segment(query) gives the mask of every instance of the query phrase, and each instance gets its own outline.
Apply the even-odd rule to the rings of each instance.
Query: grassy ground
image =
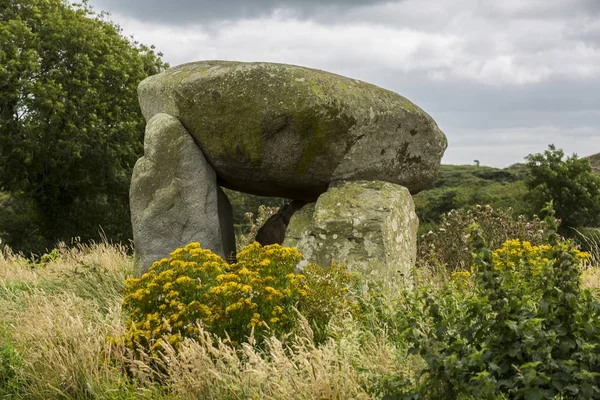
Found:
[[[332,340],[318,347],[312,342],[310,329],[306,327],[285,345],[275,339],[270,340],[265,351],[247,345],[240,351],[206,336],[204,341],[185,343],[178,358],[171,349],[167,349],[160,379],[168,385],[158,386],[148,358],[135,359],[118,343],[124,332],[124,317],[121,311],[123,281],[132,274],[132,261],[123,248],[101,244],[70,249],[63,248],[44,258],[45,263],[37,265],[23,258],[6,252],[0,256],[0,392],[0,398],[47,399],[72,398],[76,399],[175,398],[228,399],[366,399],[378,397],[378,386],[389,376],[412,376],[420,369],[420,359],[407,355],[407,347],[389,334],[385,319],[392,320],[394,309],[390,298],[378,297],[378,315],[389,315],[380,321],[355,321],[349,316],[340,316],[332,325]]]
[[[317,347],[306,324],[285,345],[273,337],[263,351],[248,344],[241,349],[235,349],[207,335],[198,342],[185,342],[178,357],[172,348],[167,348],[164,357],[157,361],[144,356],[134,357],[119,343],[124,331],[124,316],[121,310],[123,281],[132,274],[132,260],[123,247],[100,244],[72,249],[61,248],[46,256],[37,264],[6,251],[0,254],[0,399],[130,399],[138,398],[225,399],[362,399],[381,398],[386,386],[417,380],[425,362],[418,356],[408,354],[408,347],[401,339],[395,321],[404,308],[402,294],[377,291],[375,296],[362,298],[367,310],[360,321],[341,314],[331,324],[331,340]],[[584,271],[582,285],[600,294],[600,268],[590,267]],[[419,279],[434,290],[443,279],[441,275],[419,273]],[[162,365],[159,376],[149,365],[157,362]]]

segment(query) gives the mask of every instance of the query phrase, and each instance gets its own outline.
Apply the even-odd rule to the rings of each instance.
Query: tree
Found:
[[[526,159],[530,176],[525,180],[529,191],[526,195],[526,199],[533,208],[534,213],[539,213],[547,202],[552,201],[557,217],[562,220],[561,227],[562,233],[570,234],[571,228],[600,225],[600,177],[594,173],[588,160],[578,158],[576,154],[564,159],[564,152],[551,144],[543,154],[530,154]]]
[[[72,5],[66,0],[2,0],[0,4],[0,189],[30,202],[47,246],[59,240],[68,240],[75,236],[85,240],[98,238],[100,226],[109,239],[122,241],[131,237],[128,198],[130,176],[135,161],[143,153],[142,138],[145,123],[139,108],[136,93],[138,82],[169,67],[161,61],[161,54],[148,47],[123,37],[119,27],[108,20],[105,13],[95,13],[85,0],[82,4]],[[38,251],[42,248],[18,250]],[[9,231],[7,242],[12,242]]]

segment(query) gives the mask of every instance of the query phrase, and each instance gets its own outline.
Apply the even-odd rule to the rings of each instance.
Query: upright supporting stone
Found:
[[[327,266],[333,263],[341,264],[369,279],[391,281],[408,275],[415,262],[418,219],[414,211],[414,205],[411,195],[405,187],[381,181],[358,181],[341,183],[330,188],[317,199],[316,203],[310,203],[293,215],[287,228],[284,246],[297,247],[309,262]]]
[[[154,261],[168,256],[170,252],[191,242],[200,242],[203,248],[209,249],[227,259],[235,252],[235,240],[233,225],[231,204],[217,182],[216,174],[191,136],[177,119],[167,114],[156,114],[147,124],[144,142],[144,156],[138,160],[134,168],[130,192],[130,203],[135,246],[142,272],[147,270]]]

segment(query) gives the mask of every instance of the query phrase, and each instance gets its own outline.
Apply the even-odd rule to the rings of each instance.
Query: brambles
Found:
[[[422,236],[418,246],[417,255],[417,266],[440,270],[446,270],[450,272],[462,270],[469,270],[471,263],[471,253],[467,241],[469,235],[467,229],[472,223],[477,223],[483,234],[489,241],[489,248],[493,250],[501,246],[508,239],[518,239],[527,241],[534,245],[544,243],[544,233],[548,228],[548,224],[536,217],[531,221],[527,221],[524,216],[519,216],[516,220],[512,216],[510,210],[496,209],[488,205],[478,206],[454,210],[442,215],[440,226],[435,232],[431,231]]]
[[[236,263],[230,265],[218,256],[208,250],[201,248],[199,243],[192,243],[171,253],[170,258],[155,262],[147,273],[138,278],[129,279],[126,283],[126,295],[123,305],[129,313],[127,345],[134,349],[137,344],[157,352],[161,347],[161,343],[165,338],[174,348],[185,338],[196,338],[200,333],[199,326],[222,338],[228,338],[235,343],[241,343],[252,335],[260,342],[266,334],[281,338],[294,330],[298,323],[297,310],[303,313],[316,330],[323,331],[336,306],[344,304],[345,284],[349,282],[349,275],[340,267],[333,267],[330,273],[315,265],[306,266],[305,274],[296,273],[295,268],[303,258],[296,249],[273,245],[262,247],[256,242],[244,248],[238,255]]]

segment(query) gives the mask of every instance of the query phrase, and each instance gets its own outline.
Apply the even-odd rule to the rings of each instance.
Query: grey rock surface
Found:
[[[405,98],[395,93],[364,82],[318,70],[283,64],[204,61],[177,66],[143,81],[138,88],[140,104],[145,118],[149,120],[158,113],[165,113],[177,118],[192,136],[215,171],[222,186],[253,194],[314,201],[332,182],[351,180],[379,180],[402,185],[415,193],[429,185],[437,176],[441,158],[447,145],[446,138],[429,115]]]
[[[134,168],[130,190],[130,202],[134,240],[139,263],[138,267],[143,273],[156,260],[169,256],[170,252],[191,242],[200,242],[201,246],[211,250],[226,259],[235,251],[231,204],[217,183],[216,174],[190,135],[177,119],[167,114],[156,114],[147,122],[144,144],[144,156],[138,160]]]
[[[401,186],[381,181],[359,182],[344,182],[334,186],[320,196],[315,203],[309,203],[291,217],[283,245],[297,248],[308,262],[328,266],[333,263],[345,265],[350,271],[358,272],[365,277],[385,281],[397,281],[408,275],[415,262],[418,219],[414,211],[414,203],[408,190]]]

